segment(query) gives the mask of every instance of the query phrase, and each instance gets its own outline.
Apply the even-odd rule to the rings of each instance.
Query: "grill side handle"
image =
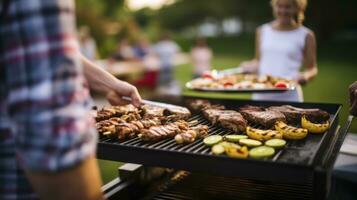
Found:
[[[326,157],[325,162],[323,162],[323,166],[326,166],[328,170],[329,169],[332,169],[336,160],[340,149],[342,145],[349,130],[351,124],[354,118],[352,115],[349,115],[347,120],[343,127],[339,130],[337,135],[335,137],[335,142],[332,143],[332,149]]]

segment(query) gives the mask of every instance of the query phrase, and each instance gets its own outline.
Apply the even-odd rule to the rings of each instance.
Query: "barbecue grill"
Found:
[[[125,165],[120,169],[120,177],[103,187],[109,199],[113,199],[117,197],[131,199],[326,199],[328,195],[330,175],[335,160],[349,126],[350,120],[341,130],[339,124],[339,112],[342,106],[338,104],[314,103],[293,103],[257,101],[210,99],[211,102],[224,105],[229,109],[236,109],[245,105],[253,105],[267,107],[287,104],[303,108],[320,108],[330,113],[331,128],[323,135],[315,135],[309,134],[306,139],[299,141],[289,141],[284,149],[279,150],[272,158],[261,160],[232,158],[222,155],[213,155],[208,147],[203,144],[202,139],[189,144],[177,144],[172,138],[156,142],[144,142],[139,138],[135,138],[125,141],[107,138],[100,138],[98,145],[98,158],[102,159],[141,164],[143,165]],[[189,121],[194,121],[199,124],[209,125],[209,135],[217,134],[222,135],[232,134],[232,132],[216,125],[211,125],[200,113],[194,113]],[[185,101],[194,99],[190,97],[183,97],[165,102],[184,106]],[[153,167],[161,167],[161,173],[157,173],[158,169]],[[262,128],[255,124],[249,124],[254,127]],[[160,174],[159,178],[155,178],[155,174]]]

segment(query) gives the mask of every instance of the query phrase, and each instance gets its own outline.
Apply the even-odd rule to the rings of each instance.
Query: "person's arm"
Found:
[[[84,74],[91,88],[106,95],[109,102],[114,105],[120,105],[129,103],[121,98],[123,96],[127,96],[132,98],[132,103],[136,106],[140,106],[141,98],[136,88],[132,85],[126,82],[119,80],[112,75],[83,56],[81,54],[81,59],[83,64]]]
[[[257,73],[259,65],[260,55],[260,41],[261,29],[259,26],[256,30],[255,41],[255,57],[251,60],[242,62],[240,65],[240,66],[244,72],[253,73]]]
[[[316,56],[316,40],[315,36],[313,32],[309,32],[306,38],[306,42],[304,52],[304,64],[305,70],[302,72],[300,74],[297,78],[297,82],[300,84],[304,85],[305,84],[314,78],[318,73],[317,61]]]
[[[28,171],[26,173],[33,187],[40,199],[47,200],[47,199],[56,200],[80,199],[83,200],[99,200],[104,199],[101,190],[102,183],[99,171],[95,157],[90,157],[78,165],[72,168],[63,171],[52,173],[39,173]]]
[[[68,0],[53,1],[43,0],[27,0],[25,1],[11,1],[12,9],[8,12],[10,23],[17,24],[16,29],[8,29],[7,45],[17,44],[16,48],[11,48],[6,52],[9,55],[5,63],[11,62],[11,67],[7,67],[7,112],[14,130],[13,136],[16,143],[11,146],[16,152],[16,161],[20,166],[19,170],[25,171],[27,180],[17,179],[16,184],[20,190],[13,193],[21,192],[21,185],[26,181],[32,182],[32,187],[42,200],[53,199],[81,199],[85,200],[102,199],[103,195],[100,190],[101,182],[97,164],[94,159],[96,149],[97,133],[94,127],[94,121],[90,114],[89,104],[90,100],[89,93],[85,85],[83,73],[80,64],[76,34],[74,8],[74,1]],[[47,24],[51,24],[51,31],[48,30]],[[26,18],[17,17],[25,14]],[[10,37],[15,34],[19,37]]]
[[[355,116],[357,117],[357,81],[354,82],[354,83],[350,85],[349,89],[350,105],[350,113]]]

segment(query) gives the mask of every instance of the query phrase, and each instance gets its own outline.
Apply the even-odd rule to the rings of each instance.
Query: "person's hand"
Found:
[[[115,89],[110,90],[106,95],[107,99],[111,105],[124,105],[130,103],[126,100],[122,99],[123,96],[131,97],[132,101],[131,103],[135,106],[140,106],[141,102],[141,97],[136,87],[126,82],[122,81],[118,81],[116,84],[115,88],[114,86]]]
[[[354,82],[354,83],[350,85],[349,89],[350,103],[350,113],[355,116],[357,116],[357,81]]]
[[[299,74],[295,80],[297,80],[295,81],[301,85],[305,85],[307,83],[307,79],[304,74]]]

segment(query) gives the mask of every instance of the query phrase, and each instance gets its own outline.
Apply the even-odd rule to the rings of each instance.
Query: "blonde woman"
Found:
[[[296,80],[299,84],[304,85],[317,75],[318,72],[316,60],[316,41],[314,33],[303,25],[304,18],[304,14],[307,4],[307,0],[272,0],[271,3],[275,19],[271,22],[264,24],[257,29],[256,34],[256,54],[254,60],[243,62],[241,65],[245,71],[257,72],[261,75],[271,75]],[[282,93],[271,93],[253,94],[253,100],[289,101],[302,102],[303,96],[301,88],[299,85],[296,90]],[[301,67],[304,67],[304,71],[300,72]]]

